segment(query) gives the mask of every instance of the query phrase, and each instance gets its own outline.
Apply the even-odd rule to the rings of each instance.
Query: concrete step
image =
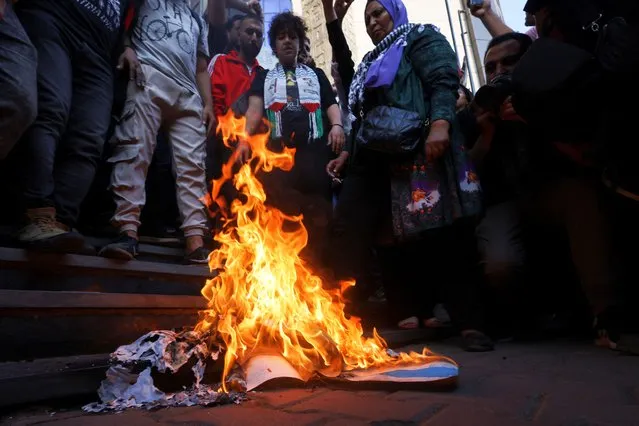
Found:
[[[133,294],[26,290],[0,290],[0,341],[2,345],[0,361],[13,361],[106,352],[111,352],[121,345],[132,342],[147,332],[160,329],[177,329],[194,326],[198,320],[198,312],[206,307],[206,302],[202,296]]]
[[[29,362],[6,362],[0,363],[0,407],[7,407],[56,399],[95,395],[97,400],[97,390],[101,382],[105,377],[105,373],[108,367],[109,353],[41,359]]]
[[[121,261],[94,256],[90,256],[71,254],[43,253],[14,248],[0,247],[0,269],[17,269],[31,271],[44,270],[58,272],[68,272],[72,270],[73,274],[106,275],[112,275],[138,277],[153,277],[159,279],[169,279],[194,280],[201,281],[212,276],[207,266],[193,265],[176,265],[153,262],[146,262],[137,260],[127,261]]]

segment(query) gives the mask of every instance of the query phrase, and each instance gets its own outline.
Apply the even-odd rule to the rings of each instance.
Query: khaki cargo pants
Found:
[[[173,153],[173,170],[176,180],[177,201],[185,237],[194,236],[203,236],[207,228],[207,218],[202,200],[206,192],[205,162],[206,156],[206,130],[202,120],[203,105],[199,94],[186,90],[171,78],[146,65],[141,65],[147,82],[144,88],[137,87],[133,81],[129,84],[126,103],[112,141],[115,145],[113,154],[109,160],[113,165],[110,185],[114,195],[116,206],[113,222],[121,232],[130,231],[137,231],[140,225],[140,215],[145,202],[145,184],[148,168],[153,157],[160,128],[165,129]]]

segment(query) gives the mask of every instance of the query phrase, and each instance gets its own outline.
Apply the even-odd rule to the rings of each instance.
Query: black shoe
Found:
[[[189,253],[185,255],[185,262],[191,264],[208,264],[208,260],[210,252],[208,249],[202,246]]]
[[[116,241],[102,248],[98,254],[100,256],[113,259],[128,260],[134,259],[138,253],[138,241],[135,239],[123,233]]]
[[[462,334],[462,347],[464,351],[471,352],[486,352],[494,350],[494,343],[488,336],[481,332],[477,331],[470,331]]]

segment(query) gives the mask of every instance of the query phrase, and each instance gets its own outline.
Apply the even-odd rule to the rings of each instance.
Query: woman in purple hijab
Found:
[[[431,317],[434,303],[445,299],[452,322],[460,330],[464,348],[470,351],[493,350],[493,342],[482,332],[482,314],[476,303],[475,288],[481,280],[474,234],[476,220],[481,212],[481,192],[478,180],[465,151],[463,137],[456,122],[456,105],[459,83],[457,58],[450,45],[434,26],[409,23],[406,7],[401,0],[368,0],[365,12],[366,29],[376,47],[364,57],[352,78],[349,99],[354,136],[346,152],[328,164],[327,172],[333,176],[338,176],[349,160],[350,165],[336,208],[332,250],[333,267],[338,279],[361,279],[366,276],[366,260],[373,245],[377,247],[385,292],[395,321],[402,319],[400,326],[421,327]],[[386,143],[394,143],[393,136],[402,131],[402,117],[416,113],[427,126],[425,135],[412,153],[401,156],[388,151],[370,148],[374,141],[366,138],[379,137]],[[360,132],[360,128],[372,129],[373,123],[384,130],[380,133]],[[328,18],[330,42],[341,40],[331,30]],[[349,51],[343,46],[333,46],[334,50]]]

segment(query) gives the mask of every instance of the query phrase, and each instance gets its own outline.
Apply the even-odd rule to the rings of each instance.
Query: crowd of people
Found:
[[[474,95],[459,81],[462,74],[455,51],[435,26],[412,22],[402,0],[365,0],[365,26],[375,48],[356,63],[342,29],[342,21],[354,0],[322,0],[333,57],[332,80],[315,65],[304,19],[286,11],[275,16],[266,31],[259,0],[209,0],[205,17],[196,14],[185,0],[0,0],[0,153],[5,195],[14,197],[14,215],[4,215],[17,226],[16,240],[28,249],[92,254],[125,260],[135,259],[143,234],[165,238],[179,222],[188,263],[207,263],[216,212],[202,201],[230,159],[240,164],[250,159],[250,143],[242,139],[229,149],[215,132],[217,121],[229,113],[246,117],[247,134],[268,133],[270,150],[296,149],[293,170],[261,175],[270,204],[291,215],[303,214],[310,241],[302,256],[318,270],[330,271],[331,281],[356,278],[358,285],[349,296],[355,304],[376,293],[378,270],[392,321],[402,328],[453,326],[468,351],[492,351],[494,337],[511,337],[540,327],[546,315],[586,306],[597,345],[615,349],[630,316],[625,313],[636,303],[635,238],[638,234],[639,173],[630,126],[635,112],[632,77],[639,66],[638,8],[621,1],[529,0],[522,15],[530,32],[516,33],[492,10],[490,0],[469,4],[469,11],[481,21],[493,37],[483,58],[487,84]],[[114,241],[95,251],[77,229],[93,232],[103,227],[108,215]],[[263,69],[256,58],[267,41],[278,60],[272,70]],[[567,309],[564,302],[579,300],[578,294],[586,298]],[[242,12],[227,20],[229,7]],[[225,188],[224,197],[236,197],[231,188]],[[572,276],[579,288],[571,293]]]

